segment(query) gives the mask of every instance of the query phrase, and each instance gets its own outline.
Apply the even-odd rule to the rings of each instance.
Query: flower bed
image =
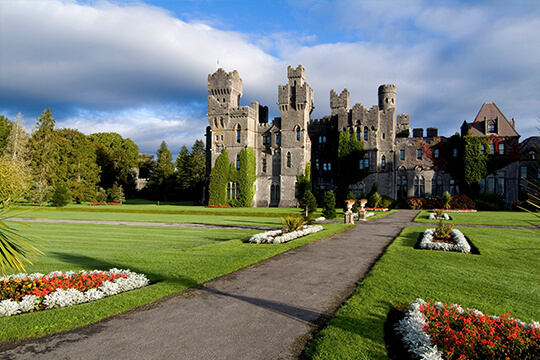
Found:
[[[208,207],[213,208],[228,208],[231,206],[225,205],[208,205]]]
[[[0,317],[4,317],[31,311],[70,306],[92,301],[149,285],[149,281],[145,275],[135,273],[128,270],[120,270],[115,268],[108,271],[102,271],[96,270],[92,271],[70,272],[65,273],[59,272],[52,272],[47,275],[37,273],[28,275],[23,273],[0,278]]]
[[[477,212],[477,210],[473,209],[433,209],[434,211],[439,210],[446,212]]]
[[[519,320],[510,318],[508,313],[504,314],[499,317],[483,315],[480,311],[472,309],[465,310],[459,305],[448,305],[437,302],[426,302],[422,299],[418,299],[411,304],[405,316],[395,327],[397,333],[402,335],[403,341],[410,352],[419,358],[429,360],[456,359],[534,359],[540,353],[540,322],[535,322],[527,324]]]
[[[94,202],[89,204],[90,206],[94,206],[109,205],[121,205],[121,203],[115,202],[107,202],[109,203],[101,202]]]
[[[368,211],[385,212],[389,210],[390,209],[386,208],[366,208],[364,209]]]
[[[437,214],[433,213],[430,213],[428,218],[431,220],[440,220],[438,219],[446,220],[450,220],[450,218],[448,214],[445,213],[441,216],[443,217],[437,217]]]
[[[454,229],[451,232],[451,242],[436,241],[434,237],[435,228],[432,228],[425,231],[421,240],[419,246],[422,249],[450,251],[469,253],[471,252],[471,247],[462,232],[458,230]]]
[[[262,233],[256,234],[251,237],[249,241],[250,243],[263,244],[275,244],[284,243],[307,235],[318,232],[323,230],[323,227],[320,225],[304,225],[298,230],[291,232],[284,232],[284,230],[277,230],[269,231]]]

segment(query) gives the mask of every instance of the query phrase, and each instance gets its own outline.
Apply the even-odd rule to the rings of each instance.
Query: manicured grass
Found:
[[[509,310],[512,316],[527,322],[540,320],[540,290],[532,291],[540,282],[538,270],[538,259],[540,255],[540,244],[537,230],[466,228],[459,229],[480,249],[481,256],[439,251],[415,250],[413,246],[426,227],[409,227],[390,245],[383,256],[357,288],[354,294],[336,314],[334,318],[307,350],[307,355],[314,359],[387,359],[384,337],[384,325],[388,312],[395,306],[408,306],[417,298],[459,304],[466,308],[474,308],[491,315],[499,315]]]
[[[487,211],[477,211],[479,212],[465,213],[448,213],[452,220],[451,221],[457,224],[468,225],[487,225],[510,226],[531,226],[540,224],[540,219],[532,214],[527,212],[515,211],[495,211],[491,212]],[[429,214],[433,211],[429,210],[422,210],[414,221],[417,222],[432,222],[436,224],[437,220],[428,220]]]
[[[256,245],[243,242],[258,231],[251,230],[196,229],[182,228],[162,228],[139,226],[116,226],[98,225],[33,223],[24,230],[48,240],[39,243],[39,248],[45,252],[44,256],[38,258],[34,265],[27,266],[27,273],[40,272],[45,274],[56,270],[83,270],[119,268],[146,274],[153,284],[147,287],[93,302],[72,307],[24,314],[0,319],[0,340],[9,340],[36,337],[85,325],[153,301],[247,266],[293,248],[346,229],[347,225],[326,225],[323,231],[285,244],[273,245]],[[249,223],[250,218],[243,218]]]

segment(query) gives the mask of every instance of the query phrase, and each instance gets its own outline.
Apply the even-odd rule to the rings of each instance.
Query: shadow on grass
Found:
[[[384,326],[384,336],[389,360],[414,360],[413,356],[408,351],[403,341],[401,336],[396,332],[395,327],[399,321],[403,319],[407,311],[407,307],[393,307],[389,312],[386,319]]]
[[[185,288],[194,287],[200,283],[190,278],[184,277],[180,275],[166,276],[159,273],[153,273],[136,267],[120,264],[122,263],[115,263],[82,255],[77,255],[59,252],[52,252],[50,255],[64,262],[73,264],[79,266],[94,269],[107,271],[113,268],[124,269],[128,269],[134,272],[145,275],[149,279],[151,283],[156,283],[165,281],[178,284],[187,287]]]

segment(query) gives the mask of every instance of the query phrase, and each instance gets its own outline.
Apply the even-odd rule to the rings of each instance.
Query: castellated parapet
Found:
[[[395,108],[396,94],[396,86],[392,84],[387,84],[379,86],[378,90],[379,104],[379,108],[384,111],[387,111],[391,109]]]

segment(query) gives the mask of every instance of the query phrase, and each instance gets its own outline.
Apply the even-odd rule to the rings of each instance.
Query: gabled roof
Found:
[[[537,151],[537,149],[540,149],[540,136],[534,136],[526,139],[522,142],[520,144],[520,155],[522,156],[529,153],[531,151]]]
[[[489,103],[484,103],[473,123],[469,127],[472,136],[484,136],[492,134],[487,131],[486,121],[489,122],[490,120],[497,119],[497,131],[493,133],[494,135],[508,137],[518,137],[520,136],[516,131],[511,123],[507,119],[494,102],[487,102]]]

